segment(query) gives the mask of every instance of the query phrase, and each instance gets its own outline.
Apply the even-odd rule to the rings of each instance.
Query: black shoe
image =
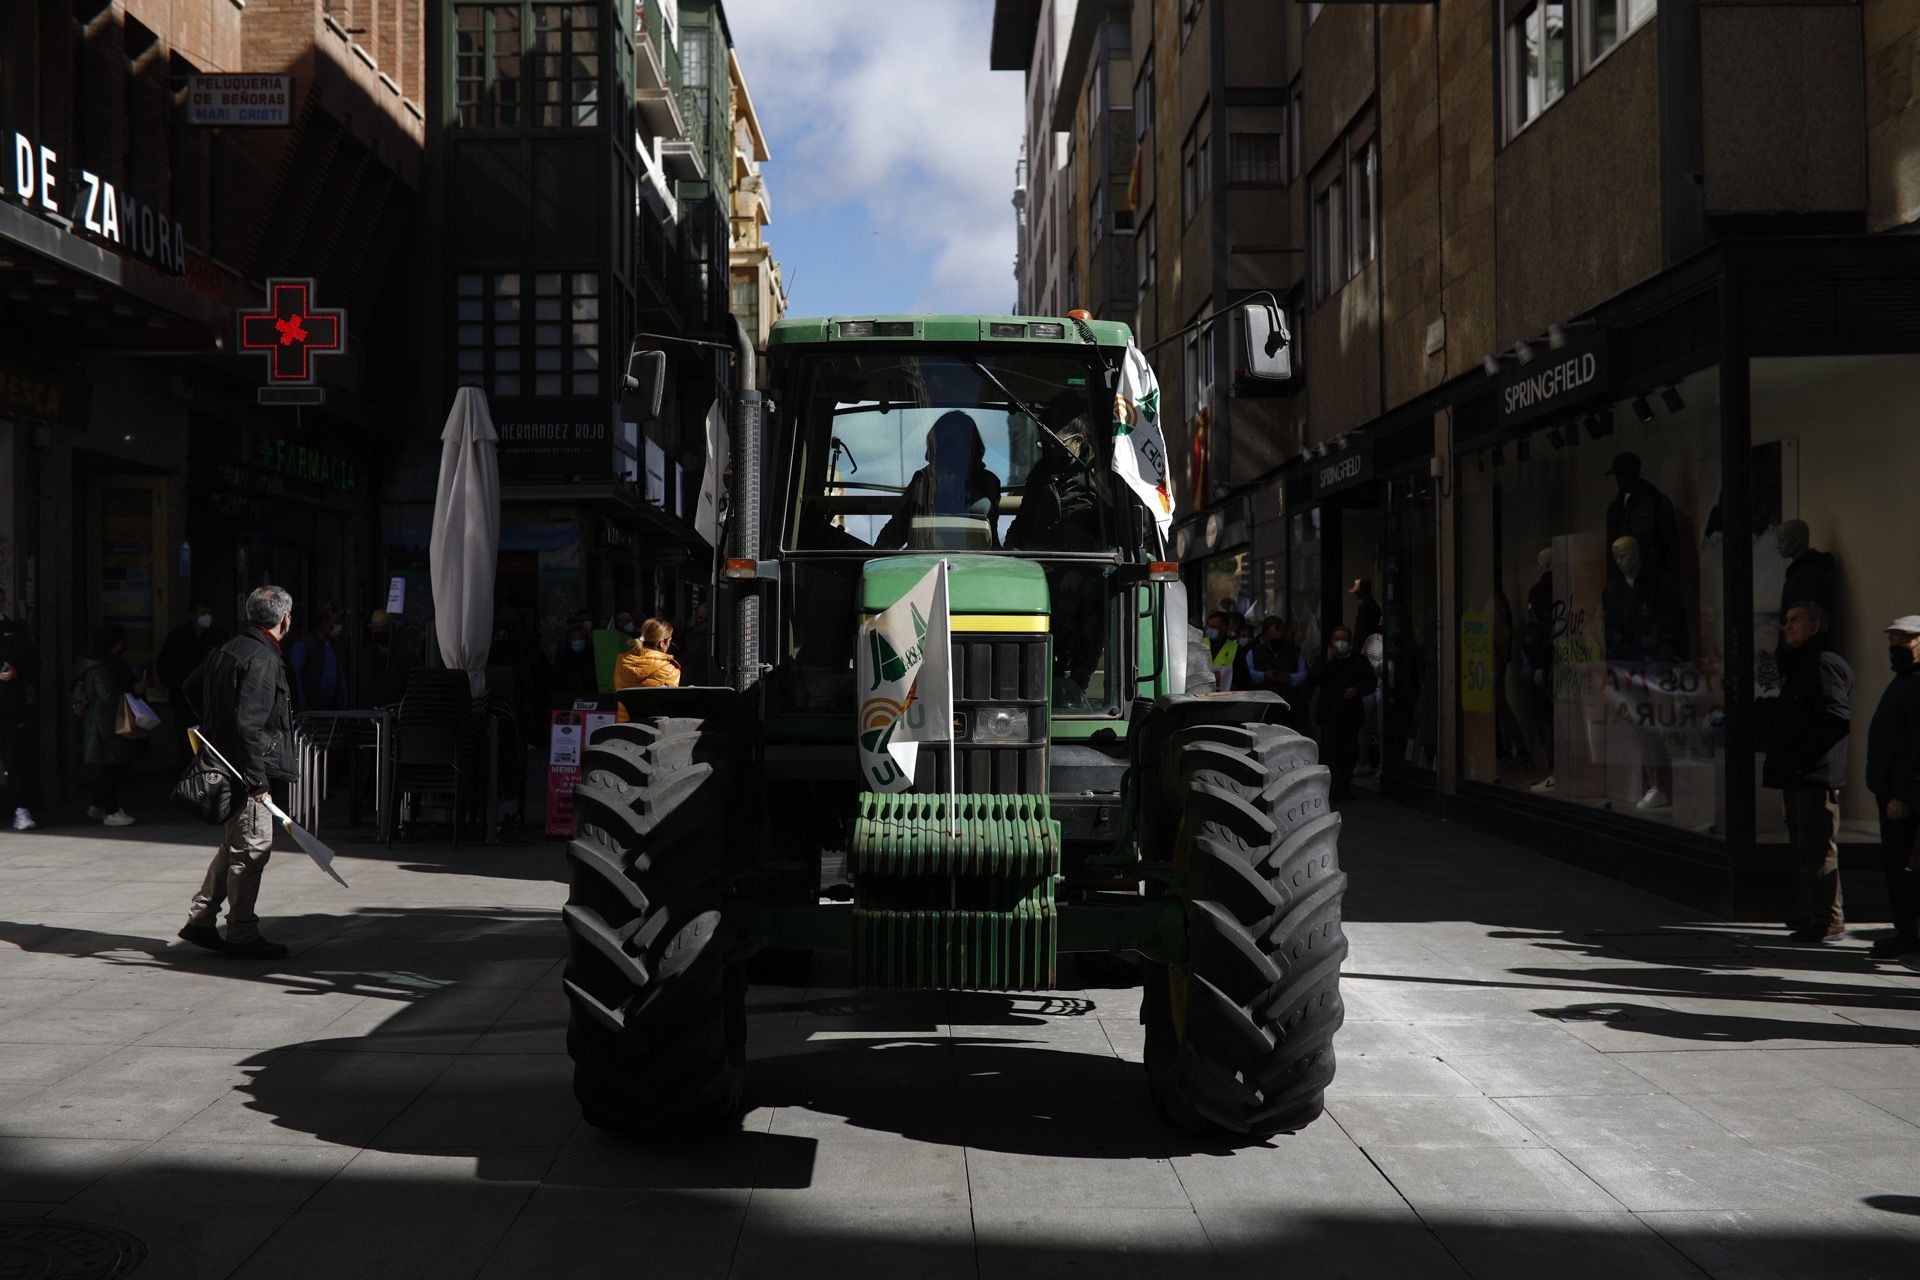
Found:
[[[1920,951],[1920,939],[1896,936],[1879,939],[1873,942],[1870,949],[1870,955],[1877,959],[1891,959]]]
[[[1835,926],[1830,928],[1805,927],[1795,930],[1789,937],[1789,942],[1818,945],[1835,943],[1847,940],[1849,936],[1845,926]]]
[[[231,958],[250,959],[279,959],[287,957],[291,950],[284,944],[274,943],[262,938],[256,938],[250,941],[236,944],[229,942],[224,945],[223,954]]]
[[[216,928],[210,925],[196,925],[190,923],[180,929],[177,936],[183,940],[208,950],[216,952],[226,952],[227,946]]]

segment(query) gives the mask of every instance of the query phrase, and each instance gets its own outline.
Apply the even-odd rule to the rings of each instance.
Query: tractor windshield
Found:
[[[939,354],[902,350],[823,355],[811,359],[797,382],[796,451],[786,544],[792,550],[1108,551],[1115,493],[1108,464],[1110,396],[1097,365],[1085,356],[1007,353]]]

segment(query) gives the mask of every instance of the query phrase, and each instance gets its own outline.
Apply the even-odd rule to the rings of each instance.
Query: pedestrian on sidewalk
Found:
[[[289,948],[261,937],[255,910],[261,877],[270,858],[274,820],[267,803],[272,786],[294,780],[290,688],[280,647],[291,627],[292,599],[284,589],[272,585],[252,591],[246,602],[247,628],[212,654],[186,681],[186,694],[206,738],[240,774],[235,806],[179,937],[189,942],[234,958],[281,959]],[[228,914],[224,941],[215,926],[223,901]]]
[[[1765,761],[1762,784],[1781,791],[1795,883],[1795,906],[1788,924],[1795,942],[1826,943],[1846,937],[1836,841],[1839,789],[1846,779],[1853,673],[1843,658],[1832,649],[1827,633],[1829,618],[1823,605],[1810,600],[1795,603],[1783,614],[1782,693],[1769,707],[1764,728]]]
[[[229,638],[224,630],[214,626],[213,604],[203,599],[194,602],[189,608],[188,621],[169,632],[155,663],[161,685],[175,702],[172,730],[180,758],[184,762],[188,753],[186,734],[190,718],[182,701],[182,692],[187,676],[216,649]]]
[[[38,827],[29,807],[35,800],[33,782],[37,775],[32,719],[35,702],[31,675],[34,646],[23,620],[12,616],[5,591],[0,588],[0,822],[11,816],[12,830],[25,832]]]
[[[1364,714],[1364,700],[1377,684],[1370,662],[1354,648],[1352,632],[1343,626],[1336,628],[1320,662],[1310,669],[1302,685],[1315,690],[1316,719],[1320,732],[1320,761],[1331,770],[1330,798],[1335,804],[1352,798],[1351,780],[1357,760],[1359,732]]]
[[[124,631],[118,624],[106,623],[96,628],[92,652],[81,661],[75,688],[74,710],[82,719],[81,759],[92,778],[88,817],[114,827],[132,825],[135,819],[123,810],[120,794],[121,784],[137,758],[141,745],[135,738],[119,734],[120,710],[128,693],[143,699],[148,685],[144,672],[136,674],[123,659]]]
[[[295,704],[302,711],[343,709],[346,705],[348,685],[347,665],[340,645],[344,628],[337,611],[330,602],[322,602],[308,633],[292,643],[288,650]]]
[[[1920,614],[1911,614],[1895,619],[1886,629],[1893,679],[1882,696],[1869,726],[1866,783],[1875,798],[1880,827],[1884,872],[1893,915],[1894,935],[1874,942],[1871,950],[1874,958],[1896,958],[1920,952],[1920,894],[1916,890],[1920,875],[1909,869],[1920,827]]]
[[[649,618],[640,628],[628,651],[620,656],[615,667],[613,682],[615,691],[633,688],[658,687],[677,687],[681,681],[681,664],[669,652],[672,645],[673,630],[663,619]],[[616,718],[624,723],[628,718],[624,704],[616,702]]]

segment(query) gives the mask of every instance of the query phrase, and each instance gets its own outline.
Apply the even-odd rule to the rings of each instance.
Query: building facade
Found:
[[[404,424],[408,317],[400,261],[419,186],[424,131],[417,4],[309,0],[245,6],[230,0],[25,0],[0,7],[0,134],[7,152],[0,173],[0,587],[38,638],[38,727],[47,761],[75,759],[63,693],[98,624],[121,625],[130,662],[145,667],[194,601],[212,603],[218,627],[235,626],[246,591],[268,582],[286,586],[314,617],[322,600],[353,611],[375,603],[376,492],[389,462],[380,441]],[[268,280],[312,279],[311,306],[344,311],[345,350],[313,356],[314,387],[301,407],[258,403],[270,357],[241,348],[238,315],[266,308]],[[155,767],[168,768],[171,735],[156,735]],[[173,691],[156,686],[152,700],[168,715]]]
[[[765,352],[772,328],[787,312],[787,293],[780,266],[765,233],[771,221],[771,202],[761,164],[770,158],[766,141],[736,56],[730,52],[728,65],[732,88],[733,132],[732,160],[733,180],[730,251],[730,306],[760,357],[761,385],[765,386]]]
[[[1912,138],[1920,126],[1901,71],[1916,20],[1904,6],[1705,6],[1695,0],[1442,1],[1436,5],[1294,5],[1281,11],[1242,0],[1135,0],[1128,10],[1137,140],[1131,234],[1139,299],[1134,325],[1185,428],[1169,447],[1187,461],[1175,550],[1192,574],[1195,600],[1281,617],[1312,652],[1335,625],[1352,625],[1364,604],[1350,588],[1367,578],[1381,613],[1382,706],[1368,738],[1384,788],[1574,858],[1708,903],[1748,903],[1784,882],[1780,798],[1760,785],[1768,698],[1778,691],[1780,609],[1824,558],[1786,559],[1805,521],[1815,550],[1834,556],[1825,585],[1863,720],[1886,681],[1880,629],[1916,607],[1883,529],[1896,519],[1920,454],[1895,427],[1920,355]],[[1286,304],[1295,374],[1276,400],[1235,382],[1232,326],[1195,320],[1263,290]],[[1083,65],[1070,23],[1057,118],[1073,113],[1079,223],[1094,209],[1111,157],[1096,146],[1095,40]],[[1841,802],[1842,840],[1861,848],[1876,837],[1860,741]],[[1871,897],[1875,854],[1842,854]]]

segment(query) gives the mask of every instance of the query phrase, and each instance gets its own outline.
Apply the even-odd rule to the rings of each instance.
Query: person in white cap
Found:
[[[1911,614],[1896,619],[1885,628],[1893,679],[1880,700],[1868,729],[1866,783],[1874,797],[1879,818],[1886,882],[1893,915],[1894,934],[1872,944],[1874,957],[1892,959],[1920,952],[1920,894],[1915,893],[1920,876],[1908,869],[1920,831],[1920,614]]]

